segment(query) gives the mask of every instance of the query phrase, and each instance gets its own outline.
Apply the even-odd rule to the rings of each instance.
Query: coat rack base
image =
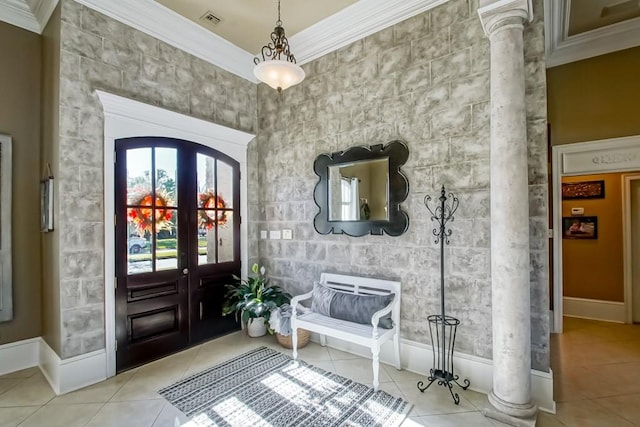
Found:
[[[460,396],[452,390],[454,383],[465,391],[470,385],[470,381],[467,379],[462,380],[462,384],[457,380],[461,379],[454,373],[453,362],[453,356],[457,327],[461,323],[458,319],[451,316],[433,315],[428,317],[433,353],[434,364],[427,379],[429,383],[425,384],[422,380],[417,383],[417,388],[423,393],[435,382],[440,386],[447,387],[456,405],[460,403]]]

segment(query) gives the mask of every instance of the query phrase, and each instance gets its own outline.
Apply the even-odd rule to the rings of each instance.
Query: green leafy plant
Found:
[[[269,284],[269,280],[266,276],[266,271],[264,267],[259,267],[257,263],[252,266],[253,276],[246,279],[242,279],[234,275],[235,284],[229,284],[225,285],[227,290],[223,307],[223,316],[236,312],[236,320],[239,312],[240,313],[242,322],[246,324],[250,318],[256,318],[263,317],[266,323],[269,319],[271,310],[284,304],[290,302],[291,295],[283,291],[280,287]]]

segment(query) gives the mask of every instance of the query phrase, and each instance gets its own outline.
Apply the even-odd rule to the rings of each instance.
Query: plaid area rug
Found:
[[[261,347],[184,379],[158,392],[177,408],[190,417],[195,425],[210,426],[272,426],[276,427],[321,426],[399,426],[411,408],[411,404],[403,399],[394,397],[383,391],[374,392],[373,388],[350,380],[300,361],[293,361],[289,356],[265,347]]]

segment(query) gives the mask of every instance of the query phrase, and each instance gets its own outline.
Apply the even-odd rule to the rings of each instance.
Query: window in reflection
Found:
[[[338,165],[329,166],[329,221],[343,221],[388,220],[388,192],[389,170],[389,158],[370,160]]]

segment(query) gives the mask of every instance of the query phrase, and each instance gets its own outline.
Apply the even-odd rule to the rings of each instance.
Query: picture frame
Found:
[[[54,195],[53,191],[54,187],[53,177],[51,176],[40,182],[41,228],[41,232],[50,232],[54,230],[53,213],[53,209]]]
[[[562,200],[583,199],[592,199],[605,198],[605,180],[598,180],[596,181],[573,182],[567,183],[562,183]]]
[[[563,239],[598,239],[598,222],[596,216],[575,216],[573,217],[562,217],[562,235]]]

